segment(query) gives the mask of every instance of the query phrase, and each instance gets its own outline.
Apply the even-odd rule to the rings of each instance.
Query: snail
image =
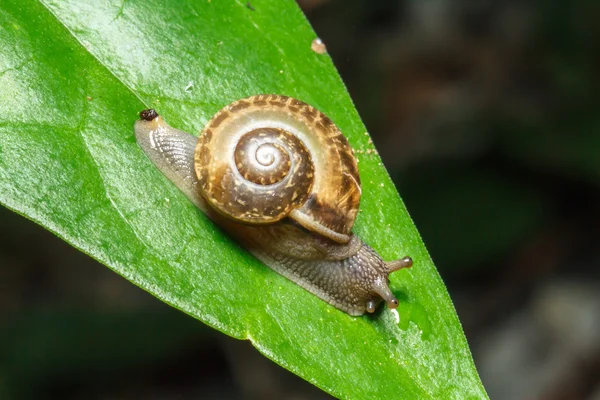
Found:
[[[387,263],[370,247],[351,232],[358,210],[361,193],[360,179],[356,160],[346,139],[330,119],[312,106],[293,98],[277,95],[257,95],[233,102],[219,111],[208,123],[198,138],[183,131],[171,127],[153,110],[143,110],[134,126],[136,141],[155,166],[210,218],[262,262],[274,270],[335,307],[353,316],[374,312],[383,300],[391,308],[398,307],[398,301],[389,288],[389,273],[413,266],[410,256]]]

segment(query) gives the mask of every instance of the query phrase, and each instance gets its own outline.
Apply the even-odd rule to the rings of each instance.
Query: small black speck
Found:
[[[255,11],[255,8],[253,7],[249,1],[246,3],[246,7],[252,11]]]
[[[153,109],[148,109],[144,110],[139,113],[140,119],[146,120],[147,121],[151,121],[157,117],[159,117],[158,116],[157,112]]]

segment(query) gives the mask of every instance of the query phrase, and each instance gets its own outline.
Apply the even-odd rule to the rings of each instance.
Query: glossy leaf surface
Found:
[[[329,57],[312,52],[310,44],[316,36],[297,5],[291,0],[226,1],[140,0],[91,2],[86,0],[4,0],[0,5],[0,203],[30,218],[165,302],[233,337],[250,340],[263,354],[334,395],[345,398],[391,398],[486,399],[452,303],[392,183],[368,139],[365,129]],[[398,310],[357,318],[347,316],[267,268],[234,243],[195,208],[150,162],[135,143],[132,127],[141,108],[154,107],[173,126],[196,133],[215,112],[234,100],[258,93],[276,93],[296,97],[322,110],[342,129],[357,152],[363,185],[363,197],[355,231],[387,260],[410,254],[416,262],[413,269],[393,274],[391,287],[402,303]]]

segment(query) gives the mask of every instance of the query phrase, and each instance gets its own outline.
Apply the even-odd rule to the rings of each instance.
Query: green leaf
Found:
[[[421,240],[376,153],[346,91],[328,56],[314,53],[309,45],[316,36],[296,4],[290,0],[254,0],[250,8],[245,1],[207,0],[132,0],[92,2],[85,0],[5,0],[0,3],[0,202],[43,226],[165,302],[233,337],[250,340],[263,354],[330,393],[343,398],[421,398],[454,399],[488,398],[478,378],[456,312]],[[225,236],[155,169],[135,143],[132,126],[140,110],[152,105],[173,126],[196,133],[218,109],[236,99],[259,93],[276,93],[292,96],[316,106],[335,121],[358,152],[364,195],[355,231],[387,260],[410,254],[415,261],[414,268],[393,274],[391,287],[402,303],[397,311],[385,310],[378,315],[353,318],[337,310],[264,266]]]

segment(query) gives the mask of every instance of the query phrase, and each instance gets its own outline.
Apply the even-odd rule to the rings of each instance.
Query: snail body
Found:
[[[169,126],[154,110],[143,110],[134,128],[137,142],[154,164],[196,205],[216,223],[266,265],[332,305],[352,315],[362,315],[365,311],[372,312],[383,299],[391,309],[397,307],[398,302],[388,287],[388,273],[413,265],[409,257],[385,263],[376,252],[351,232],[359,206],[361,191],[357,164],[347,140],[329,118],[311,106],[293,98],[275,95],[258,95],[237,101],[225,107],[210,120],[198,138]]]

